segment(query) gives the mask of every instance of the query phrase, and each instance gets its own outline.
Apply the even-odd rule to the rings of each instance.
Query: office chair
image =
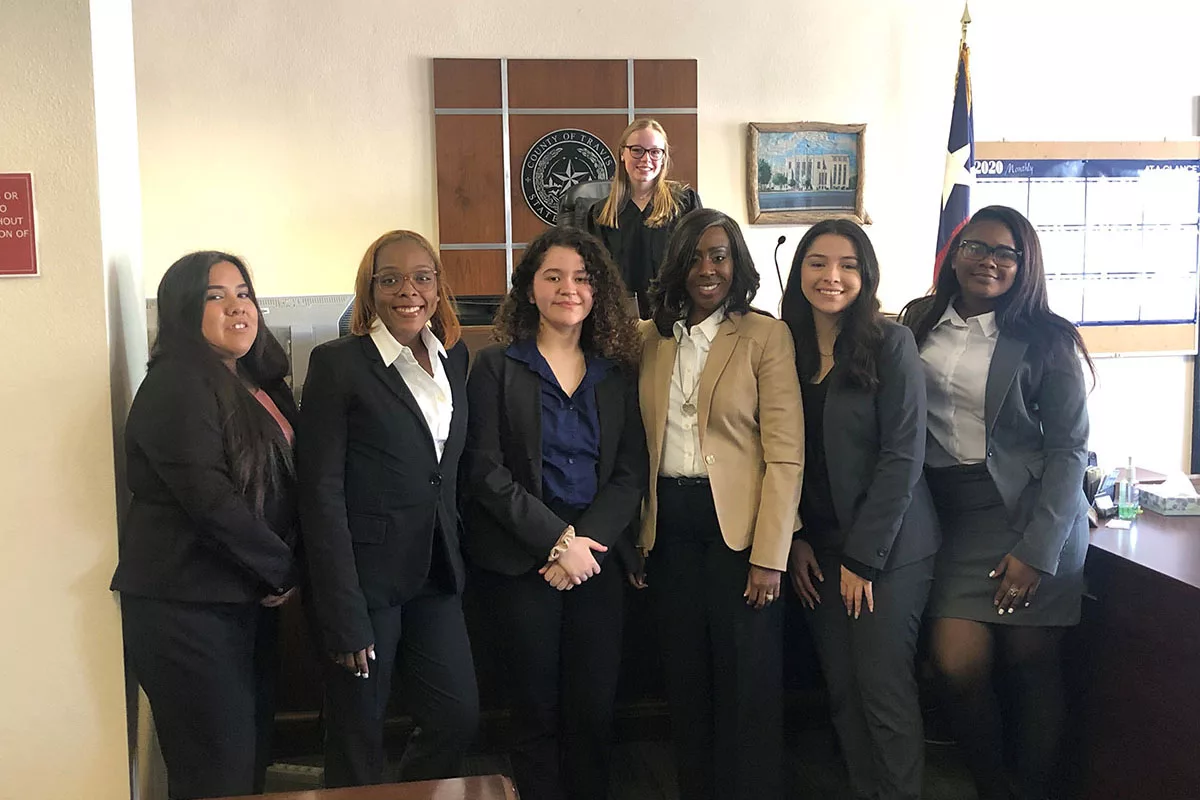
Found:
[[[611,180],[599,180],[579,184],[570,187],[561,195],[556,222],[557,226],[568,226],[586,230],[586,220],[593,206],[607,198],[611,189]]]

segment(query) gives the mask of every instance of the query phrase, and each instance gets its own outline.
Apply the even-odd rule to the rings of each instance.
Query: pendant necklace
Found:
[[[697,412],[697,407],[693,400],[698,388],[699,380],[698,374],[697,378],[691,390],[684,400],[681,407],[684,414],[688,416],[695,416]],[[682,394],[683,384],[681,365],[682,357],[682,352],[677,352],[676,361],[676,370]]]

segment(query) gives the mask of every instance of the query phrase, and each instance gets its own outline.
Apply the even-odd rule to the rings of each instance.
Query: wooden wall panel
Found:
[[[510,183],[505,185],[503,158],[504,117],[499,114],[467,115],[436,112],[435,121],[440,244],[513,245],[513,264],[519,262],[523,245],[540,234],[547,226],[531,211],[522,192],[521,175],[524,160],[532,144],[547,133],[564,128],[580,128],[602,138],[619,161],[615,143],[628,122],[630,62],[624,59],[592,60],[521,60],[507,61],[509,152]],[[651,112],[666,127],[672,147],[672,178],[697,187],[696,61],[642,60],[633,61],[634,105],[653,110],[679,109],[682,113]],[[502,109],[501,59],[434,59],[434,109]],[[503,248],[492,250],[445,250],[442,255],[453,290],[464,295],[504,293],[507,280]],[[612,113],[555,113],[555,109],[612,109]],[[505,194],[511,206],[511,229],[505,230]],[[547,113],[521,113],[522,108]]]
[[[482,116],[467,115],[438,115],[435,121],[438,194],[439,236],[442,243],[504,243],[505,237],[502,119],[499,115]]]
[[[454,294],[460,296],[485,295],[501,295],[507,292],[505,269],[505,254],[502,250],[441,250],[440,256],[449,287]]]
[[[502,108],[500,62],[496,59],[434,59],[434,104],[436,108]]]
[[[627,62],[623,60],[511,60],[508,65],[509,105],[511,109],[534,108],[628,108]]]
[[[512,193],[513,215],[513,242],[518,243],[528,243],[548,226],[531,211],[523,193],[520,180],[523,162],[531,146],[542,136],[549,132],[564,128],[580,128],[601,138],[610,147],[616,160],[615,145],[627,124],[625,114],[605,115],[513,115],[510,119],[511,169],[513,177]]]
[[[693,60],[635,60],[634,65],[634,108],[697,108],[697,62]]]
[[[662,114],[654,117],[663,127],[667,134],[670,145],[672,164],[669,179],[686,183],[695,188],[697,184],[698,165],[697,160],[697,116],[693,114]]]

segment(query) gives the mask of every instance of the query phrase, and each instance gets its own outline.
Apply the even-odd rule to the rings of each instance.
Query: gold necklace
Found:
[[[695,416],[697,412],[697,407],[693,401],[695,395],[698,388],[699,380],[698,374],[691,391],[684,400],[681,407],[682,412],[687,416]],[[675,364],[681,392],[683,391],[683,383],[681,366],[682,356],[682,349],[677,346],[677,351]]]

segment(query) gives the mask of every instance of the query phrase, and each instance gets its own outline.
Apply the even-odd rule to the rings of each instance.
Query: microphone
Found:
[[[780,235],[778,239],[774,252],[774,261],[781,292],[781,297],[784,290],[784,285],[778,260],[778,252],[780,247],[786,242],[786,235]]]

